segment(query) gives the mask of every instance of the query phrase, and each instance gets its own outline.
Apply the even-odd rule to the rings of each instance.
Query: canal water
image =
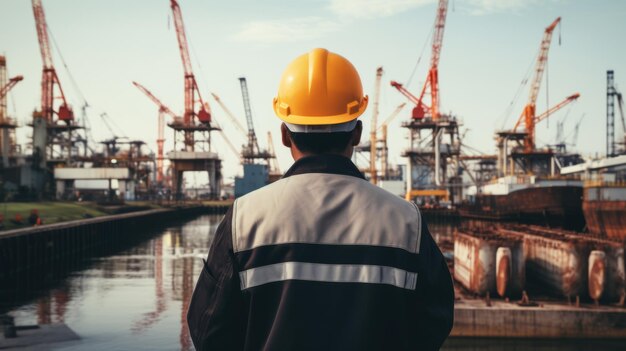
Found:
[[[186,310],[193,292],[195,282],[202,268],[202,258],[206,257],[215,231],[221,219],[221,215],[205,215],[187,222],[169,226],[155,232],[151,238],[133,246],[103,257],[89,259],[77,268],[54,276],[44,285],[32,292],[34,284],[26,284],[23,292],[4,288],[0,307],[14,316],[17,325],[65,323],[80,336],[80,340],[49,345],[52,350],[194,350],[186,323]],[[535,341],[484,339],[450,339],[442,350],[562,350],[617,349],[614,343],[595,342]],[[454,225],[433,222],[430,227],[435,237],[442,241],[451,237]]]

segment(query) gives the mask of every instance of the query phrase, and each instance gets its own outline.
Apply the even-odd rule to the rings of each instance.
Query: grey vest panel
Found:
[[[417,206],[373,185],[362,179],[351,176],[331,174],[310,173],[287,177],[240,198],[235,201],[234,206],[232,229],[234,253],[266,245],[297,243],[343,245],[367,245],[399,248],[412,253],[418,253],[421,235],[421,217]]]

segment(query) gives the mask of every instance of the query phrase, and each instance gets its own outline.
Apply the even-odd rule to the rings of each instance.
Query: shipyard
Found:
[[[241,229],[237,204],[299,173],[291,168],[297,158],[288,135],[297,134],[281,115],[295,114],[295,108],[275,97],[282,68],[295,56],[308,52],[310,61],[322,46],[349,59],[361,76],[364,104],[347,104],[348,115],[367,106],[358,123],[363,132],[349,160],[372,187],[402,203],[412,202],[444,258],[454,289],[454,324],[440,350],[622,350],[626,342],[626,120],[621,87],[626,86],[626,52],[617,41],[626,31],[620,16],[626,6],[602,0],[603,9],[571,2],[487,4],[475,1],[374,1],[329,0],[319,4],[212,4],[190,0],[142,0],[129,4],[35,0],[0,4],[0,294],[0,349],[108,350],[113,349],[195,350],[188,318],[199,276],[205,273],[209,251],[229,215]],[[381,216],[352,227],[378,227],[402,214],[381,210]],[[233,232],[230,255],[236,256],[243,240]],[[260,208],[275,201],[266,190],[264,200],[243,209]],[[315,92],[312,63],[308,72],[308,93]],[[362,203],[349,206],[371,210],[379,204]],[[329,58],[321,67],[337,63]],[[302,203],[324,202],[301,198]]]

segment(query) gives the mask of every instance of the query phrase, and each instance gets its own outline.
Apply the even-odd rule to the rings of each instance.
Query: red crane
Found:
[[[163,150],[164,148],[164,124],[165,126],[164,115],[166,114],[170,116],[174,119],[178,118],[173,112],[156,97],[152,94],[149,90],[138,83],[133,81],[133,84],[141,91],[152,101],[159,107],[158,124],[158,137],[156,141],[157,143],[157,182],[162,182],[164,179],[163,163],[164,159],[164,154]]]
[[[4,98],[9,91],[20,81],[23,80],[23,76],[19,75],[10,79],[8,83],[4,86],[0,88],[0,99]]]
[[[71,108],[67,103],[62,87],[53,64],[50,48],[44,11],[40,0],[32,0],[32,5],[36,24],[36,28],[43,65],[42,79],[41,88],[42,86],[41,103],[41,114],[49,124],[54,122],[54,114],[56,113],[59,120],[69,123],[73,120],[73,112]],[[54,109],[54,104],[55,94],[54,96],[55,85],[58,89],[60,94],[61,102],[56,112]]]
[[[211,123],[211,113],[209,105],[203,101],[192,68],[184,26],[182,14],[181,10],[176,0],[171,0],[171,5],[180,53],[183,65],[185,82],[184,89],[185,96],[183,122],[185,126],[193,125],[195,117],[202,123]],[[189,147],[193,148],[193,131],[185,131],[185,144]],[[196,105],[200,106],[196,113]]]
[[[536,103],[545,69],[547,63],[550,46],[554,29],[560,22],[562,18],[558,17],[545,29],[536,63],[534,76],[530,88],[529,99],[515,125],[514,132],[523,122],[527,134],[524,140],[524,152],[532,152],[535,148],[535,125],[544,119],[548,118],[550,114],[558,110],[576,99],[581,95],[577,93],[570,96],[560,103],[549,109],[544,113],[538,116],[536,114]]]
[[[421,119],[429,114],[433,120],[438,120],[440,115],[439,110],[440,105],[438,75],[438,66],[440,58],[448,4],[448,0],[439,0],[433,34],[432,43],[431,63],[428,75],[420,94],[419,99],[406,90],[399,82],[391,81],[391,85],[397,89],[411,101],[416,105],[412,113],[412,118],[417,119]],[[430,93],[430,106],[426,105],[424,99],[428,89]]]

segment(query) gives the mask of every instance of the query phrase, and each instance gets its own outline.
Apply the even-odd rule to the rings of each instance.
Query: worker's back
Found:
[[[437,349],[448,333],[452,320],[451,280],[441,254],[434,244],[416,206],[367,182],[347,158],[329,155],[320,155],[299,160],[284,179],[240,198],[234,204],[231,216],[231,238],[221,241],[224,246],[229,240],[233,251],[233,279],[239,282],[240,295],[235,299],[240,323],[231,337],[240,341],[234,343],[248,350],[300,350]]]

